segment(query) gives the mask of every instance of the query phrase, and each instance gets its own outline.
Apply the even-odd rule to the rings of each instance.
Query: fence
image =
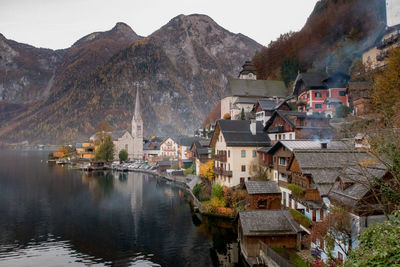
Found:
[[[260,250],[268,257],[280,266],[283,267],[292,267],[292,265],[285,259],[272,249],[263,242],[260,241]]]

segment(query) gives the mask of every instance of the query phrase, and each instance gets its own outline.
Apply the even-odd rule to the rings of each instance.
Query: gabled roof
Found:
[[[294,83],[293,93],[294,95],[298,95],[303,92],[300,92],[301,87],[299,86],[303,83],[307,89],[327,89],[328,87],[324,81],[328,78],[328,75],[324,72],[307,72],[303,73],[299,73]]]
[[[329,120],[322,115],[308,115],[304,112],[289,111],[283,110],[276,110],[269,120],[266,123],[264,130],[265,131],[269,132],[269,129],[273,122],[276,117],[279,116],[291,126],[291,127],[299,129],[303,128],[306,129],[323,129],[327,130],[332,128],[329,126],[324,127],[318,126],[315,127],[311,126],[300,126],[296,125],[296,120],[299,119],[320,120],[324,120],[328,121]]]
[[[253,135],[250,130],[250,121],[244,120],[219,120],[217,123],[216,129],[220,129],[214,133],[219,133],[220,130],[224,137],[227,146],[253,147],[262,147],[269,146],[270,142],[269,138],[264,134],[262,122],[256,122],[256,133],[257,134]],[[211,142],[216,138],[216,134],[214,134]]]
[[[192,146],[193,143],[200,140],[205,139],[206,138],[200,137],[182,137],[178,138],[178,139],[177,143],[182,146],[186,146],[188,147]]]
[[[169,139],[171,139],[175,144],[176,142],[170,137],[166,137],[160,144],[160,146],[164,143]]]
[[[265,97],[287,97],[289,94],[289,90],[287,89],[282,81],[262,80],[233,79],[229,79],[229,86],[231,90],[233,96],[237,96],[258,97],[262,98]]]
[[[276,194],[276,193],[280,194],[282,192],[281,191],[278,185],[275,181],[246,181],[245,184],[248,194],[252,195],[253,194]]]
[[[272,148],[269,149],[269,153],[272,154],[281,147],[284,147],[293,152],[295,150],[315,150],[322,149],[321,144],[324,141],[318,140],[281,140],[275,144]],[[327,146],[326,150],[340,150],[351,149],[355,146],[353,144],[347,141],[333,140],[335,141],[332,141],[326,142]]]
[[[243,211],[239,212],[240,221],[244,236],[272,236],[287,235],[296,234],[302,231],[298,223],[292,217],[288,210],[253,210],[251,211]]]

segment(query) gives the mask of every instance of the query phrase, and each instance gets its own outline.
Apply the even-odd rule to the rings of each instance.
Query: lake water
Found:
[[[236,235],[228,222],[199,216],[191,211],[183,189],[157,180],[154,176],[138,173],[119,173],[115,172],[87,173],[56,165],[50,167],[46,162],[47,152],[0,151],[0,266],[173,266],[233,266],[237,259]]]

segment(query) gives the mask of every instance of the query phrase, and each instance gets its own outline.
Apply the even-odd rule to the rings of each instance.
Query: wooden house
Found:
[[[196,168],[196,175],[199,176],[200,174],[200,166],[207,163],[212,160],[212,150],[210,147],[210,140],[206,139],[200,139],[202,140],[195,141],[192,145],[190,149],[191,152],[193,156],[193,163],[195,164]]]
[[[287,102],[288,99],[283,100],[275,99],[258,99],[256,104],[254,106],[252,111],[255,115],[256,120],[262,122],[265,127],[266,122],[268,121],[276,110],[284,110],[291,111],[290,107]]]
[[[260,241],[272,248],[292,248],[299,249],[301,244],[301,229],[299,224],[292,217],[288,210],[252,210],[250,211],[243,211],[239,212],[238,234],[242,254],[247,262],[250,263],[255,262],[260,250]]]
[[[277,183],[273,181],[246,181],[245,185],[247,192],[246,205],[246,209],[249,210],[266,209],[270,210],[281,209],[281,192],[279,188]]]
[[[323,116],[317,115],[307,115],[306,113],[280,110],[276,110],[266,124],[264,130],[273,144],[280,140],[299,140],[332,139],[332,128],[329,124],[329,120]]]

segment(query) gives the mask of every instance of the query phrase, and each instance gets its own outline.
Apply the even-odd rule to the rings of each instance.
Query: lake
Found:
[[[50,166],[46,162],[48,152],[40,151],[0,151],[0,266],[219,266],[236,266],[237,256],[236,235],[229,221],[204,217],[192,212],[184,190],[155,178],[151,175],[139,173],[98,172],[88,173],[57,165]]]

